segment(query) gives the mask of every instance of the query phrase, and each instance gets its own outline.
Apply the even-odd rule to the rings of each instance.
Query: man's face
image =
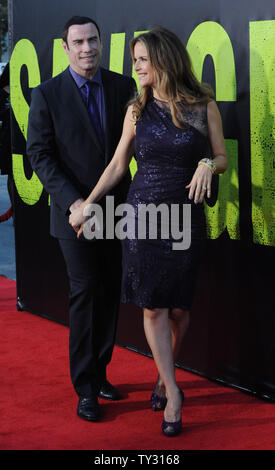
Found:
[[[91,78],[95,73],[98,67],[101,57],[101,51],[102,49],[98,31],[96,27],[93,23],[88,23],[83,25],[73,25],[69,27],[67,39],[67,43],[63,41],[63,47],[68,56],[70,64],[73,70],[79,74],[87,78]]]

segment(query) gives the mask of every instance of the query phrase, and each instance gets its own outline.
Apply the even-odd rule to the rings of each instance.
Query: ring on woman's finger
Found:
[[[205,190],[208,188],[206,186],[202,186],[202,189]]]

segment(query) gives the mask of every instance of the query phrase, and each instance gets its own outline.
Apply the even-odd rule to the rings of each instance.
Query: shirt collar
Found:
[[[84,77],[80,75],[76,72],[73,70],[71,66],[69,66],[69,68],[70,72],[76,83],[79,88],[81,88],[85,83],[89,81]],[[101,86],[102,86],[102,80],[100,67],[99,67],[96,72],[96,73],[90,82],[92,82],[96,83]]]

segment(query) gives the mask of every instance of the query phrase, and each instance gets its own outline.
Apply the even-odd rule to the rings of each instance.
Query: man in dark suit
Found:
[[[70,343],[69,347],[71,378],[79,399],[77,409],[78,416],[87,420],[96,421],[100,419],[100,408],[98,402],[98,396],[105,399],[116,400],[121,398],[119,392],[106,378],[106,367],[111,359],[114,344],[120,298],[121,256],[119,240],[95,240],[77,239],[76,233],[69,224],[69,216],[90,193],[112,157],[121,135],[126,106],[135,91],[135,83],[133,79],[109,71],[99,67],[101,55],[101,41],[99,27],[92,19],[84,17],[74,17],[64,26],[63,39],[63,47],[68,56],[70,65],[64,72],[42,84],[33,90],[29,118],[27,145],[27,153],[32,166],[51,198],[51,234],[58,239],[66,264],[70,285]],[[116,206],[125,200],[130,181],[130,174],[112,192]]]

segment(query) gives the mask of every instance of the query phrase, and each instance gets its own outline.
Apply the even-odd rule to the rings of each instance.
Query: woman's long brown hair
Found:
[[[162,27],[157,27],[132,39],[130,47],[132,58],[134,58],[134,47],[139,41],[144,45],[147,51],[149,59],[153,67],[154,71],[156,87],[159,93],[167,99],[170,107],[173,123],[178,127],[182,127],[180,121],[184,122],[183,112],[180,103],[185,102],[190,104],[208,102],[214,98],[214,94],[210,86],[206,84],[201,84],[196,78],[193,72],[190,58],[181,40],[172,32]],[[142,112],[149,98],[152,97],[152,90],[150,86],[145,86],[141,90],[137,97],[132,101],[134,118],[137,120],[141,119]]]

